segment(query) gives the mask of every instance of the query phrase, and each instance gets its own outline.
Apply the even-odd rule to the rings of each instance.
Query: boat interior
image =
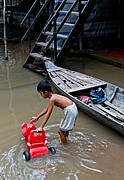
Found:
[[[77,99],[88,105],[94,104],[97,108],[105,112],[106,112],[106,114],[110,115],[115,118],[122,122],[124,121],[124,90],[115,86],[111,84],[106,84],[108,85],[103,85],[99,87],[99,86],[92,88],[82,90],[69,93]],[[97,95],[92,98],[91,93],[92,89],[95,92],[97,92],[99,88],[102,88],[104,92],[102,96],[98,96],[100,95],[98,93]],[[93,99],[94,97],[96,98],[95,101]],[[100,98],[102,99],[99,99]]]

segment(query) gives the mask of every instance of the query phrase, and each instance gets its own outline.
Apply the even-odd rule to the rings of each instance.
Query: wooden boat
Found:
[[[53,62],[49,60],[45,60],[45,66],[50,78],[52,81],[54,85],[59,91],[62,94],[68,97],[77,104],[78,108],[93,118],[97,120],[112,129],[116,131],[122,135],[124,135],[124,89],[121,88],[109,83],[78,72],[63,68],[56,66]],[[100,87],[103,89],[105,93],[106,99],[103,103],[92,103],[94,102],[90,101],[87,103],[80,100],[79,97],[83,95],[84,96],[89,97],[91,90],[95,90],[99,88]]]

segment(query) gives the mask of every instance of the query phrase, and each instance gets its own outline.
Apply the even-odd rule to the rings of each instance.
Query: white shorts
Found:
[[[73,130],[73,129],[75,125],[76,120],[78,113],[77,107],[75,103],[71,104],[73,105],[68,106],[65,108],[64,108],[63,112],[64,110],[64,116],[61,121],[59,126],[59,130],[64,131],[69,131]]]

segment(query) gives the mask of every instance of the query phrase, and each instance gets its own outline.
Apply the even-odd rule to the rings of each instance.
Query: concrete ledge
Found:
[[[97,60],[99,60],[105,63],[106,63],[119,67],[124,69],[124,61],[119,60],[111,58],[106,57],[101,55],[99,55],[95,53],[93,53],[89,54],[91,53],[87,54],[88,57],[93,58]]]
[[[102,55],[96,53],[91,49],[87,49],[89,50],[82,50],[84,51],[80,50],[75,50],[75,51],[73,50],[69,51],[68,56],[70,57],[79,55],[78,56],[84,57],[82,56],[86,57],[93,58],[93,59],[101,61],[105,63],[110,64],[117,67],[122,68],[124,69],[124,61],[122,60],[120,60],[112,58]]]

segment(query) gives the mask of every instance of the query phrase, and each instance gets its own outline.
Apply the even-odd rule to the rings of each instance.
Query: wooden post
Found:
[[[84,31],[84,23],[82,22],[83,20],[81,18],[81,0],[79,0],[79,27],[80,31],[79,38],[79,50],[82,51],[83,49],[83,43],[82,40],[83,42],[84,33],[83,35]]]
[[[4,2],[3,5],[3,16],[4,30],[4,44],[5,56],[5,60],[8,60],[7,45],[6,38],[6,4],[5,0],[2,2]]]

